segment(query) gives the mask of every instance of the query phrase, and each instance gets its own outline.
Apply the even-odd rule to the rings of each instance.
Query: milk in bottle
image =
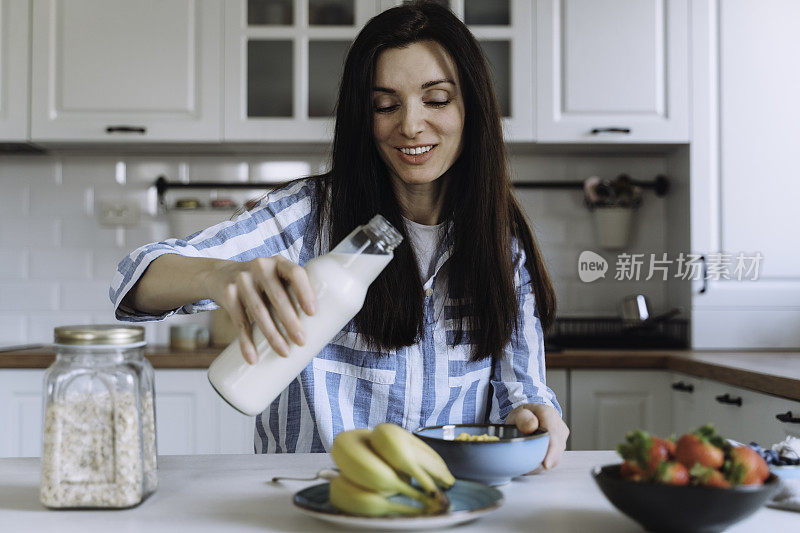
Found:
[[[381,215],[376,215],[365,225],[358,227],[329,253],[310,260],[305,266],[317,303],[317,312],[309,317],[296,305],[306,341],[301,347],[288,340],[289,357],[282,357],[273,350],[257,326],[253,325],[253,337],[258,355],[257,363],[251,365],[246,362],[241,352],[238,339],[232,342],[212,363],[208,371],[209,381],[217,392],[234,408],[247,415],[254,416],[260,413],[295,379],[314,357],[357,313],[362,307],[368,287],[393,258],[393,251],[403,238]],[[273,312],[273,317],[279,330],[284,329]]]

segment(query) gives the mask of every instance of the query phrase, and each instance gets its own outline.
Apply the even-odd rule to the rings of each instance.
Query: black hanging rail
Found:
[[[155,183],[158,195],[159,203],[163,203],[163,195],[169,189],[215,189],[219,188],[232,189],[266,189],[273,188],[277,184],[269,183],[235,182],[215,182],[211,181],[189,182],[170,182],[163,175],[158,177]],[[583,181],[534,181],[530,182],[513,182],[514,187],[521,189],[583,189]],[[658,197],[666,196],[671,184],[665,175],[658,175],[651,181],[645,181],[631,180],[631,183],[644,189],[653,189]]]
[[[237,182],[216,182],[212,181],[182,182],[172,182],[168,180],[162,175],[157,178],[155,182],[159,204],[163,203],[163,198],[166,191],[170,189],[217,189],[221,188],[228,189],[249,189],[253,190],[260,189],[270,189],[279,184],[269,183]]]
[[[583,181],[533,181],[529,182],[513,182],[514,188],[527,189],[583,189]],[[644,189],[653,189],[658,197],[662,197],[666,195],[670,187],[669,179],[663,175],[658,175],[651,181],[645,181],[631,180],[631,183]]]

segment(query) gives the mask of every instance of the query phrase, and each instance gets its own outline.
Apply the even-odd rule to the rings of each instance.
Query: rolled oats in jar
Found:
[[[43,446],[40,498],[44,505],[51,508],[125,508],[137,505],[155,489],[156,479],[155,449],[155,422],[152,368],[143,358],[144,330],[138,326],[94,325],[90,326],[64,326],[54,329],[56,360],[45,373]]]

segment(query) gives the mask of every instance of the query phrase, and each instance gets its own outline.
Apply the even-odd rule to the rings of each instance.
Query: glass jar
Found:
[[[154,370],[151,364],[143,355],[143,347],[137,350],[128,350],[124,352],[125,361],[137,370],[139,377],[143,464],[143,494],[145,498],[154,492],[158,486],[157,469],[157,446],[155,400],[155,377]]]
[[[155,445],[155,422],[152,366],[143,358],[144,330],[138,326],[94,325],[56,327],[54,334],[56,360],[45,373],[43,446],[40,499],[45,506],[53,508],[125,508],[137,505],[156,487]]]

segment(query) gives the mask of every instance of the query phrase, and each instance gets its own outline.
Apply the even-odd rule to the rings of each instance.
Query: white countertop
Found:
[[[278,455],[237,455],[163,456],[159,458],[159,488],[153,496],[134,509],[106,511],[55,511],[45,509],[39,502],[39,482],[40,462],[37,458],[0,459],[0,530],[70,533],[116,532],[183,533],[264,531],[295,532],[344,530],[299,513],[292,504],[292,494],[299,490],[318,482],[287,481],[273,485],[269,481],[274,475],[312,476],[321,468],[333,467],[329,454],[283,454]],[[632,532],[643,530],[609,504],[589,475],[592,466],[619,462],[616,453],[609,451],[567,452],[559,466],[552,471],[516,479],[499,489],[505,494],[505,502],[499,510],[452,531],[485,531],[489,525],[493,531],[594,532]],[[750,531],[791,531],[800,524],[800,514],[763,508],[746,520],[726,531],[731,533]]]

